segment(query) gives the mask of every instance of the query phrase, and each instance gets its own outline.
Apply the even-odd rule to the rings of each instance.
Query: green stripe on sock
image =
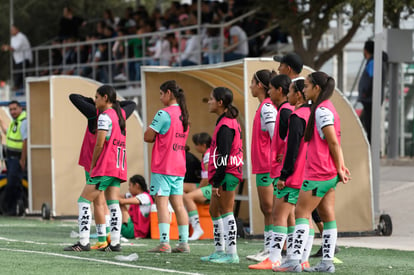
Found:
[[[273,231],[273,232],[287,234],[288,228],[283,226],[274,226]]]
[[[287,233],[288,231],[288,235],[289,234],[293,233],[295,230],[295,226],[289,226],[288,229]]]
[[[88,200],[80,196],[78,200],[78,202],[81,202],[90,204],[92,203]]]
[[[312,236],[316,235],[315,234],[315,230],[314,229],[310,229],[309,231],[309,235]]]
[[[217,217],[212,217],[213,222],[214,221],[218,220],[222,218],[221,216]]]
[[[229,212],[224,214],[220,217],[224,218],[230,215],[233,215],[233,212]]]
[[[118,204],[119,204],[119,200],[107,200],[106,203],[107,201],[107,205]]]
[[[309,220],[304,218],[297,218],[296,221],[296,225],[301,224],[305,224],[309,225]]]
[[[195,215],[198,215],[198,211],[196,210],[192,211],[191,211],[187,214],[189,214],[189,217],[191,217]]]
[[[336,229],[337,227],[336,220],[328,222],[324,222],[324,229]]]
[[[265,225],[264,230],[266,232],[268,232],[272,230],[273,225]]]

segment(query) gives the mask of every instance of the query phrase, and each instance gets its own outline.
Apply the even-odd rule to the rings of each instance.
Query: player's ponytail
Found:
[[[188,128],[189,122],[189,115],[186,103],[184,92],[177,84],[175,80],[170,80],[161,84],[160,88],[164,93],[168,91],[169,89],[174,96],[181,110],[181,115],[180,119],[182,120],[183,130],[183,132],[186,132]]]
[[[312,103],[311,108],[311,112],[305,132],[304,139],[306,141],[310,141],[313,135],[315,124],[315,113],[318,106],[324,101],[330,98],[334,92],[335,84],[335,80],[329,76],[325,73],[320,71],[309,74],[307,78],[310,83],[314,86],[320,86],[320,92],[317,99]]]
[[[229,88],[225,87],[216,87],[213,91],[213,96],[216,100],[217,101],[222,101],[225,109],[225,116],[229,118],[237,118],[239,111],[233,104],[232,106],[233,98],[233,94],[231,90]]]

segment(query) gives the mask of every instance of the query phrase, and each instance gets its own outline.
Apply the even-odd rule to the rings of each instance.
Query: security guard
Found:
[[[23,173],[26,169],[27,147],[27,126],[26,113],[18,101],[11,101],[8,105],[10,114],[13,119],[7,130],[1,122],[2,133],[6,134],[7,141],[6,142],[6,154],[7,176],[7,184],[4,191],[4,199],[2,203],[2,210],[3,214],[13,216],[18,215],[21,209],[18,211],[17,206],[19,201],[23,199],[22,179]]]

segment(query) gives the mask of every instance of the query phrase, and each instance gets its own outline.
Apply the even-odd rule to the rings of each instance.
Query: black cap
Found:
[[[295,53],[289,53],[283,56],[273,56],[274,61],[275,61],[286,64],[290,67],[297,73],[299,74],[302,70],[303,66],[302,58],[301,60],[300,56]]]

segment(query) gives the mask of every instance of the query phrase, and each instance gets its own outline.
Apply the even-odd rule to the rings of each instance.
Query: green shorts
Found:
[[[231,174],[226,173],[224,178],[220,184],[222,187],[224,191],[234,191],[239,183],[240,181],[238,178]]]
[[[273,191],[273,195],[276,196],[277,196],[277,194],[279,190],[277,189],[277,185],[279,178],[279,177],[272,179],[273,189],[274,187]]]
[[[153,195],[163,196],[178,195],[182,195],[183,193],[183,183],[184,177],[166,175],[154,173],[151,173],[150,195],[155,196]]]
[[[272,179],[270,177],[270,173],[263,173],[261,174],[256,174],[256,186],[268,187],[269,186],[272,184]]]
[[[277,189],[277,192],[276,197],[279,199],[284,198],[284,201],[296,205],[298,198],[300,189],[296,189],[288,187],[285,186],[282,190]]]
[[[91,179],[89,172],[85,170],[85,176],[87,185],[89,181],[89,179]]]
[[[121,181],[121,180],[115,177],[103,176],[99,176],[97,177],[89,178],[87,182],[87,184],[96,185],[96,189],[103,191],[105,191],[108,187],[112,186],[113,187],[120,187]]]
[[[121,235],[126,238],[129,239],[133,239],[135,238],[134,231],[134,225],[131,219],[132,218],[129,218],[127,223],[122,224],[121,231]]]
[[[314,181],[304,180],[304,181],[301,188],[303,191],[312,191],[312,195],[315,196],[320,197],[324,197],[324,196],[331,188],[336,189],[336,186],[339,181],[339,177],[337,175],[336,177],[330,180],[324,181]]]
[[[209,184],[205,186],[200,188],[201,191],[204,197],[209,201],[211,200],[212,186],[213,185]]]

